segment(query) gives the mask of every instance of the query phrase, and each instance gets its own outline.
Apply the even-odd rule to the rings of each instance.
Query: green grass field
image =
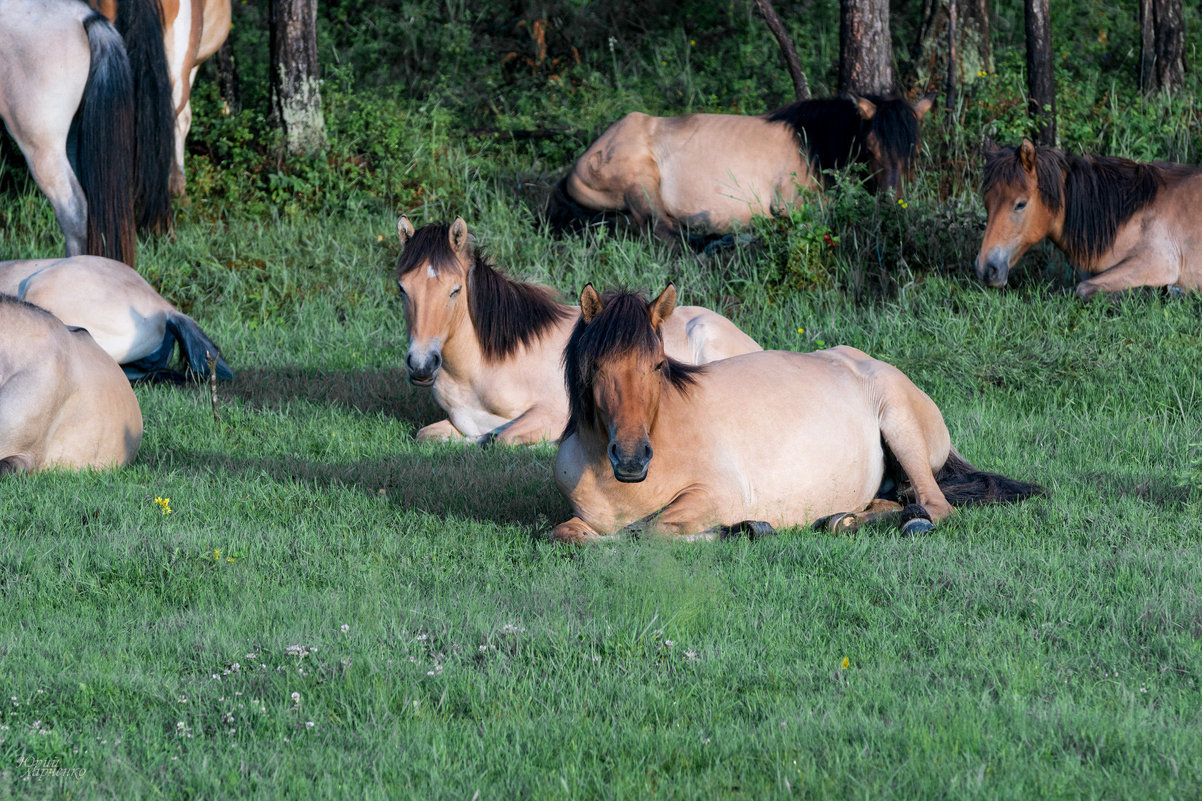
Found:
[[[1202,299],[1149,292],[1084,304],[1064,294],[1063,260],[1040,249],[1009,291],[985,290],[969,275],[982,215],[970,180],[941,190],[938,175],[920,175],[904,209],[850,196],[758,228],[750,244],[704,256],[622,232],[551,239],[535,213],[549,183],[593,127],[650,89],[690,51],[675,39],[637,69],[602,52],[581,68],[585,94],[547,95],[533,111],[502,90],[497,122],[585,120],[567,139],[532,143],[464,134],[467,104],[446,86],[423,97],[372,95],[330,79],[327,114],[338,159],[281,166],[255,160],[251,114],[224,120],[201,89],[191,205],[179,210],[176,239],[142,240],[139,270],[221,343],[238,380],[220,387],[215,418],[207,387],[137,386],[146,435],[134,465],[111,473],[49,473],[5,479],[0,497],[0,798],[26,798],[1015,798],[1196,799],[1202,792],[1202,387]],[[687,544],[651,539],[570,550],[542,539],[569,511],[550,480],[554,449],[418,445],[412,434],[440,414],[429,396],[404,381],[405,327],[391,281],[398,210],[421,223],[464,215],[477,240],[509,273],[575,294],[585,281],[655,290],[674,277],[684,302],[715,306],[768,347],[805,350],[848,343],[899,366],[941,406],[957,448],[977,466],[1045,484],[1051,496],[1014,506],[963,509],[925,538],[903,539],[886,526],[843,537],[796,529],[762,541]],[[15,163],[0,169],[3,258],[59,255],[61,244],[47,205]],[[1155,114],[1194,115],[1194,95],[1132,122],[1108,116],[1101,126],[1137,156]],[[700,91],[673,110],[727,102],[698,66]],[[927,125],[928,141],[962,148],[976,134]]]

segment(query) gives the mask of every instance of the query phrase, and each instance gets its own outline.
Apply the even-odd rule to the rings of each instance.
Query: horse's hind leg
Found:
[[[38,142],[17,140],[25,156],[35,180],[50,202],[66,241],[66,253],[68,257],[85,254],[86,248],[86,223],[87,207],[83,192],[66,154],[65,136],[61,142],[55,141],[51,147]]]
[[[843,534],[848,535],[854,533],[864,525],[882,520],[895,518],[903,511],[900,504],[886,499],[876,498],[865,509],[857,512],[839,513],[822,518],[814,522],[814,528],[818,530],[825,530],[833,534]]]
[[[917,496],[917,502],[926,509],[932,522],[937,522],[953,511],[934,477],[934,469],[945,462],[951,449],[950,436],[940,413],[933,401],[920,390],[898,369],[878,362],[879,368],[875,373],[874,393],[880,398],[878,420],[882,438],[909,480]]]

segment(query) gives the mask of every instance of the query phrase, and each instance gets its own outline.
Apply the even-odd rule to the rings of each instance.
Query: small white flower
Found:
[[[666,640],[665,639],[664,644],[667,648],[671,648],[675,645],[673,640]]]
[[[291,695],[292,702],[299,705],[301,698],[299,692],[293,692]]]
[[[349,625],[345,623],[341,625],[341,632],[345,634],[349,632]]]
[[[687,650],[685,653],[685,657],[690,660],[694,660],[699,658],[699,652],[692,650]]]
[[[306,728],[308,729],[312,729],[315,725],[314,721],[307,721],[306,724]]]

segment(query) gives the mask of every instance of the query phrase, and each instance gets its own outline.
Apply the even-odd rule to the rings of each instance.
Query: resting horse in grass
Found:
[[[471,438],[483,442],[528,443],[557,438],[567,420],[568,400],[564,390],[561,358],[566,341],[581,311],[556,302],[547,288],[512,281],[499,272],[472,247],[465,222],[458,217],[451,226],[429,224],[416,232],[407,217],[398,220],[398,235],[404,247],[394,274],[404,302],[409,344],[406,360],[411,384],[430,388],[449,418],[420,429],[418,440]],[[682,362],[701,363],[761,349],[754,341],[723,316],[701,307],[682,307],[664,321],[663,334],[669,352]]]
[[[220,380],[232,379],[233,375],[217,347],[192,319],[175,309],[134,270],[123,263],[99,257],[81,256],[61,260],[49,259],[0,262],[0,291],[49,311],[67,325],[86,329],[99,346],[121,366],[129,380],[149,379],[182,380],[188,376],[203,377],[209,374],[208,357],[216,358],[215,371]],[[184,363],[183,374],[169,368],[178,341]]]
[[[847,529],[884,514],[901,515],[906,534],[928,529],[953,511],[953,504],[1017,500],[1039,491],[1039,487],[975,470],[955,452],[939,408],[898,369],[847,346],[806,354],[777,351],[752,353],[701,366],[683,365],[665,352],[662,327],[673,312],[676,292],[671,285],[651,303],[632,293],[601,298],[589,284],[580,296],[582,313],[563,355],[571,412],[555,463],[555,481],[576,515],[553,530],[554,539],[573,542],[646,529],[661,533],[708,537],[743,531],[757,534],[827,518],[834,529]],[[913,501],[904,511],[898,502],[877,499],[881,489],[895,483],[904,487],[898,497]]]
[[[933,92],[912,105],[904,99],[874,96],[829,98],[801,101],[763,115],[695,114],[678,117],[654,117],[634,111],[614,124],[582,155],[552,193],[547,218],[556,229],[570,227],[577,218],[596,218],[602,212],[626,212],[638,226],[653,224],[656,235],[675,240],[683,226],[704,233],[723,233],[759,214],[768,214],[795,201],[799,191],[822,183],[827,172],[857,163],[867,165],[871,189],[897,191],[919,150],[919,121],[935,101]]]
[[[172,105],[167,110],[167,125],[174,128],[174,156],[169,148],[161,165],[163,170],[170,170],[170,191],[177,196],[185,195],[184,160],[186,139],[192,119],[190,92],[200,64],[216,53],[228,36],[231,24],[231,0],[87,0],[90,5],[113,22],[126,41],[132,59],[137,55],[154,67],[138,74],[150,76],[137,84],[137,95],[155,103],[154,113],[158,114],[158,95],[167,92]],[[157,6],[158,14],[152,19],[134,13],[130,8],[146,3]],[[163,154],[156,153],[154,157],[161,160]]]
[[[1018,147],[987,147],[983,191],[988,220],[983,241],[974,266],[978,279],[993,287],[1006,286],[1010,269],[1031,246],[1048,237],[1077,267],[1094,276],[1078,284],[1075,291],[1081,298],[1141,286],[1176,285],[1184,289],[1202,291],[1202,172],[1193,166],[1171,163],[1142,163],[1115,157],[1082,157],[1035,145],[1025,138]]]
[[[127,464],[135,457],[141,442],[143,423],[137,399],[117,364],[81,329],[70,329],[47,311],[0,293],[0,474],[35,471],[51,467],[109,467]]]

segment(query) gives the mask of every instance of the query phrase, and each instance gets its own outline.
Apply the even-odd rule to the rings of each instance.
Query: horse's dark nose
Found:
[[[424,353],[416,353],[411,351],[407,354],[406,363],[409,370],[409,379],[412,384],[423,386],[427,386],[432,383],[442,364],[442,359],[439,351],[435,350]]]
[[[984,283],[992,287],[999,288],[1005,286],[1008,280],[1008,271],[1009,265],[995,258],[988,258],[984,264],[978,267],[977,272],[978,278]]]
[[[646,477],[648,467],[653,455],[653,451],[648,440],[644,438],[629,448],[623,448],[616,441],[611,441],[608,447],[608,454],[616,479],[621,482],[628,483],[642,482]]]

